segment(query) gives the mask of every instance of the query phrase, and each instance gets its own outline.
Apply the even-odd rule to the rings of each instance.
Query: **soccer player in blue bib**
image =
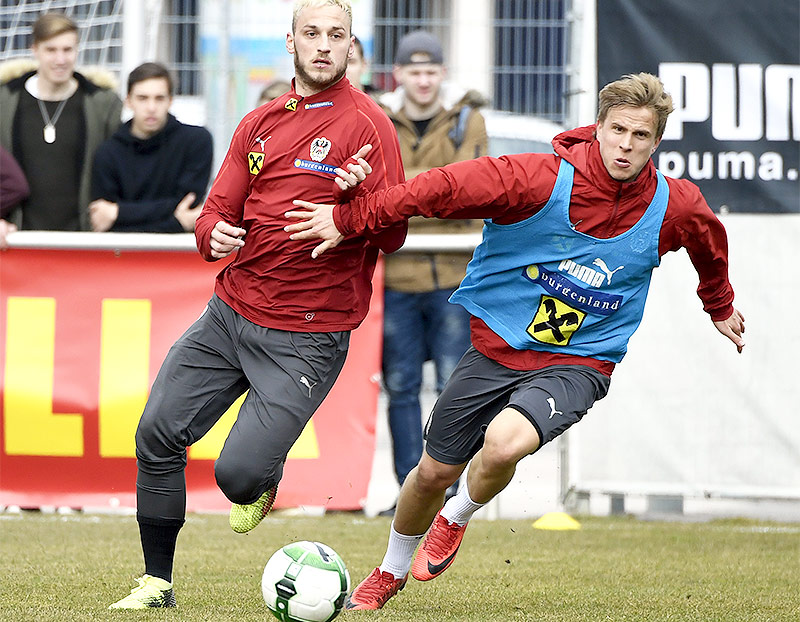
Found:
[[[518,462],[577,423],[607,391],[614,366],[623,359],[629,339],[641,321],[652,271],[666,252],[685,248],[699,276],[698,294],[717,329],[743,351],[744,316],[733,307],[734,294],[728,278],[727,241],[724,229],[692,181],[665,178],[651,162],[674,104],[657,77],[642,73],[623,77],[600,90],[597,124],[564,132],[553,140],[555,154],[523,154],[466,161],[429,171],[405,183],[334,206],[294,201],[302,209],[286,214],[299,222],[286,227],[294,239],[322,238],[313,255],[317,256],[338,243],[342,236],[376,230],[412,216],[486,219],[482,237],[463,281],[450,300],[471,312],[471,344],[437,401],[428,424],[426,452],[401,489],[384,561],[348,597],[349,609],[379,609],[405,585],[408,573],[421,582],[437,577],[453,562],[471,516],[509,484]],[[442,506],[445,491],[471,463],[461,491]]]

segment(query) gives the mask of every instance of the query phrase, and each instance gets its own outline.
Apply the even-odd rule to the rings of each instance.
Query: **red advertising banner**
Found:
[[[0,505],[92,507],[134,507],[136,471],[134,433],[151,384],[169,347],[202,312],[213,290],[214,277],[223,265],[205,263],[196,253],[177,251],[11,249],[0,253],[0,396]],[[276,506],[319,506],[334,510],[362,509],[366,497],[374,451],[382,309],[382,296],[376,296],[369,316],[352,336],[349,357],[338,382],[290,452]],[[238,411],[238,401],[208,434],[188,450],[187,510],[225,510],[231,506],[216,486],[212,467]]]

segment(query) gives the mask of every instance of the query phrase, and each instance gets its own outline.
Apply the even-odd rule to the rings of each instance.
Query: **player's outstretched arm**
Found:
[[[741,353],[745,345],[745,342],[742,336],[745,331],[744,317],[738,310],[734,309],[730,317],[722,321],[714,321],[714,324],[718,331],[734,343],[737,347],[737,351]]]
[[[292,211],[284,213],[287,218],[299,220],[295,224],[287,225],[284,229],[292,235],[288,236],[293,240],[320,239],[324,241],[312,251],[312,258],[316,258],[327,250],[338,245],[345,238],[336,227],[333,217],[333,205],[327,204],[317,204],[301,200],[294,200],[293,204],[299,207],[305,208],[304,211]]]
[[[217,259],[226,257],[235,250],[243,247],[245,243],[242,237],[246,234],[246,230],[229,224],[220,220],[215,225],[210,234],[210,245],[212,257]]]

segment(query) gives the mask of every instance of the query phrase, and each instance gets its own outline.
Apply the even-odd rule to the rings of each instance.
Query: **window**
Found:
[[[566,121],[567,64],[570,0],[483,0],[491,5],[492,23],[486,30],[486,37],[493,37],[492,90],[489,94],[494,108],[519,114],[534,115],[559,123]],[[456,51],[448,49],[453,4],[446,0],[375,0],[375,20],[373,64],[373,85],[381,90],[391,90],[395,87],[391,74],[392,63],[397,44],[402,35],[411,30],[422,28],[432,31],[442,41],[447,59]]]
[[[155,5],[161,8],[157,13],[145,6],[145,2],[114,0],[0,0],[0,61],[18,57],[29,58],[32,40],[31,29],[38,16],[48,11],[63,12],[79,23],[81,39],[77,67],[93,65],[100,66],[120,77],[122,70],[122,56],[123,42],[129,46],[131,36],[142,36],[148,41],[138,42],[145,51],[144,57],[161,59],[174,73],[177,95],[201,95],[201,66],[199,55],[200,0],[167,0]],[[125,10],[138,12],[145,17],[144,33],[125,33],[123,27]]]
[[[448,54],[447,42],[449,38],[450,8],[450,0],[376,0],[375,7],[374,52],[372,62],[373,85],[380,90],[385,91],[393,90],[395,86],[392,76],[392,68],[395,52],[400,39],[408,32],[419,29],[428,30],[437,36],[442,43],[446,58]]]
[[[493,104],[495,108],[518,113],[534,115],[558,122],[564,122],[567,114],[565,95],[567,84],[566,68],[568,43],[568,28],[567,17],[569,0],[497,0],[495,4],[494,21],[495,51],[493,89]]]

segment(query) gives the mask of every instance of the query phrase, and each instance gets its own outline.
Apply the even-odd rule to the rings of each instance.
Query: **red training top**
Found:
[[[654,195],[657,182],[655,165],[650,160],[637,178],[629,183],[613,180],[603,163],[592,125],[564,132],[553,140],[556,154],[520,154],[496,158],[484,157],[430,170],[401,185],[376,194],[361,196],[335,207],[333,215],[336,226],[343,234],[378,229],[417,214],[441,218],[486,218],[502,225],[525,220],[545,206],[553,189],[562,157],[575,166],[569,218],[577,230],[597,238],[609,238],[622,234],[640,219]],[[668,178],[669,200],[659,240],[659,254],[685,248],[700,278],[698,293],[708,314],[716,321],[727,319],[733,312],[733,291],[728,279],[727,240],[724,228],[707,204],[696,185],[687,180]],[[523,370],[536,369],[557,364],[584,364],[610,376],[614,363],[590,358],[530,350],[515,350],[474,316],[471,321],[472,343],[480,352],[509,368]]]
[[[211,262],[210,233],[219,220],[246,229],[245,244],[217,277],[215,293],[243,317],[261,326],[299,332],[322,332],[350,330],[358,326],[367,313],[371,292],[371,280],[379,250],[390,253],[400,248],[408,228],[404,221],[379,233],[350,237],[318,258],[310,258],[317,241],[291,241],[284,227],[291,222],[283,214],[295,208],[291,200],[298,198],[320,203],[334,203],[334,167],[341,166],[367,142],[374,146],[366,158],[374,170],[361,185],[373,192],[403,181],[404,177],[396,131],[388,118],[369,96],[354,88],[345,78],[317,95],[303,98],[293,90],[245,115],[232,137],[231,145],[194,227],[199,251],[205,259]]]

